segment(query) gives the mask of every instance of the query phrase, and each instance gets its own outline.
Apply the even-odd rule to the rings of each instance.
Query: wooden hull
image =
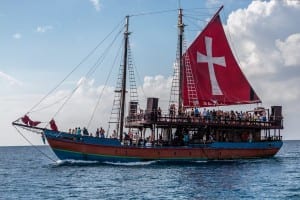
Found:
[[[187,146],[182,146],[162,147],[158,146],[154,147],[126,146],[114,144],[109,144],[108,141],[114,139],[102,139],[101,144],[95,144],[89,143],[82,138],[79,140],[74,140],[66,139],[66,137],[54,137],[46,134],[48,142],[52,149],[59,159],[63,160],[67,159],[82,160],[106,162],[131,162],[155,160],[164,161],[188,161],[211,160],[238,159],[253,158],[262,158],[274,156],[279,150],[282,145],[282,141],[271,141],[247,143],[213,142],[215,143]]]

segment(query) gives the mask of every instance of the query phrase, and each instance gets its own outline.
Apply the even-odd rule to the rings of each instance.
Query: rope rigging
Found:
[[[39,149],[31,142],[30,141],[30,140],[26,138],[24,134],[22,134],[22,133],[15,125],[14,127],[17,131],[30,145],[35,148],[35,150],[39,152],[39,153],[47,158],[51,161],[56,162],[54,163],[58,162],[52,158],[48,155]]]
[[[36,109],[49,96],[55,91],[84,63],[94,54],[97,50],[113,33],[117,31],[121,24],[124,24],[122,19],[105,38],[97,44],[95,48],[94,48],[72,69],[70,73],[69,73],[52,89],[36,104],[26,113],[26,114],[40,111],[48,108],[62,102],[62,103],[58,109],[51,118],[53,118],[57,116],[78,89],[84,82],[80,82],[71,92],[70,94],[50,104],[40,108]],[[85,77],[87,78],[91,77],[103,62],[105,58],[110,50],[113,44],[116,40],[122,31],[124,27],[122,27],[117,33],[113,40],[103,53],[92,66],[87,72]],[[165,13],[173,12],[177,12],[179,9],[171,9],[169,10],[154,11],[148,12],[143,12],[130,15],[128,16],[135,17],[149,15],[155,15]],[[91,118],[89,120],[86,127],[89,127],[91,123],[94,118],[96,111],[100,103],[100,100],[106,87],[103,87],[100,93],[95,106],[92,112]],[[199,16],[199,14],[195,14],[191,11],[197,11],[204,8],[196,8],[192,9],[185,9],[186,12],[184,16],[185,18],[194,19],[198,19],[193,16]],[[142,84],[142,82],[135,64],[133,64],[138,79]],[[111,68],[105,81],[106,86],[113,69]],[[141,90],[145,99],[146,99],[145,92],[141,86]],[[115,64],[116,60],[115,58],[113,65]],[[46,128],[49,123],[44,127]],[[194,25],[198,25],[195,22]],[[201,14],[206,16],[206,14]]]
[[[122,31],[123,28],[119,30],[117,34],[107,48],[105,49],[104,54],[103,54],[98,58],[96,62],[90,69],[86,74],[85,77],[89,78],[97,69],[102,63],[104,60],[107,54],[108,54],[117,38],[121,35]],[[73,95],[77,90],[84,82],[85,81],[82,81],[75,87],[69,96],[52,117],[53,118],[57,116],[66,104],[71,98]],[[102,94],[103,92],[105,90],[102,90]],[[102,95],[103,94],[99,95],[102,96]]]
[[[26,114],[41,111],[59,103],[62,101],[64,101],[63,103],[58,110],[53,116],[52,118],[54,118],[60,111],[69,100],[75,92],[80,86],[83,82],[77,85],[77,87],[69,94],[71,95],[67,95],[60,99],[50,104],[43,107],[37,108],[39,106],[55,91],[84,63],[88,60],[105,41],[117,30],[119,30],[118,31],[114,38],[107,48],[105,50],[102,56],[99,57],[95,63],[89,70],[86,74],[87,77],[90,77],[97,69],[103,61],[106,55],[107,55],[111,48],[113,44],[116,40],[124,28],[123,26],[119,28],[123,21],[120,21],[117,26],[116,25],[110,33],[101,41],[89,52],[87,56],[86,56],[80,61],[78,65],[77,65],[52,89],[33,106]],[[18,133],[33,147],[41,154],[43,155],[50,160],[54,162],[56,162],[56,161],[36,147],[16,126],[14,126]],[[44,134],[39,131],[34,130],[36,129],[25,128],[27,127],[22,127],[23,129],[38,133],[39,134]],[[44,128],[46,128],[49,124],[49,122],[41,122],[41,124],[45,124]],[[102,92],[102,94],[104,90],[103,88]],[[21,119],[16,120],[17,121]]]
[[[50,107],[57,104],[62,101],[65,100],[58,112],[54,114],[53,118],[54,117],[58,114],[63,106],[69,101],[70,97],[66,96],[55,102],[41,108],[34,110],[36,108],[49,96],[61,86],[81,65],[88,60],[105,41],[113,34],[122,23],[122,21],[120,21],[117,26],[115,26],[111,32],[90,51],[87,56],[86,56],[72,69],[70,73],[69,73],[52,89],[26,113],[30,113],[40,111]],[[168,10],[155,11],[147,12],[143,12],[130,15],[128,16],[133,17],[149,15],[154,15],[178,11],[178,9],[172,9]],[[96,71],[98,67],[103,61],[105,56],[106,56],[107,52],[102,55],[103,56],[98,58],[97,62],[92,66],[86,75],[88,77],[89,77]],[[192,15],[191,11],[196,11],[200,9],[205,9],[203,8],[195,8],[191,9],[184,9],[190,14],[186,14],[184,15],[188,18]],[[78,85],[71,93],[70,95],[71,97],[74,93],[79,87]],[[142,87],[141,86],[142,93],[146,96],[144,92]],[[139,76],[138,77],[138,79],[141,80]],[[136,68],[135,66],[135,71],[137,71]],[[210,9],[214,9],[216,8],[212,8]],[[138,71],[137,75],[139,75]]]
[[[27,114],[30,113],[37,107],[51,94],[59,88],[62,84],[63,83],[79,68],[83,63],[87,61],[89,57],[91,57],[102,44],[115,32],[122,23],[124,21],[120,21],[117,26],[116,25],[110,33],[101,41],[96,45],[96,47],[91,50],[88,54],[88,55],[83,58],[68,74],[52,89],[33,106],[27,113]]]
[[[117,48],[120,50],[116,53],[118,54],[116,55],[113,63],[111,67],[108,75],[104,84],[104,87],[103,87],[101,92],[98,98],[97,103],[94,108],[93,111],[92,115],[88,123],[87,127],[89,130],[89,127],[93,119],[97,109],[100,103],[101,98],[103,94],[104,90],[106,87],[109,79],[111,75],[115,65],[117,58],[118,58],[121,51],[121,48],[122,44],[120,44],[120,48]]]
[[[69,95],[67,95],[58,100],[48,105],[35,110],[32,110],[30,113],[38,112],[46,109],[55,105],[59,103],[63,100],[67,98]]]
[[[104,52],[98,57],[96,61],[89,69],[86,73],[84,77],[88,79],[98,70],[111,50],[114,44],[119,37],[123,31],[124,27],[120,28],[117,32],[117,29],[120,27],[121,21],[101,42],[97,44],[95,48],[74,67],[66,76],[35,105],[27,112],[30,113],[40,111],[62,102],[62,103],[52,117],[55,118],[62,110],[69,101],[74,95],[77,90],[84,84],[84,81],[79,82],[70,94],[44,107],[38,108],[45,99],[53,93],[85,62],[93,55],[96,51],[112,34],[116,32],[116,34],[113,39],[104,50]],[[118,50],[109,71],[104,84],[100,92],[90,118],[87,124],[88,129],[94,119],[96,112],[98,108],[105,89],[107,88],[107,84],[110,78],[115,65],[119,56],[121,48],[118,48]],[[185,18],[189,21],[195,26],[200,26],[199,21],[208,23],[206,20],[199,20],[196,15],[190,14],[185,14]],[[131,54],[130,44],[128,50],[128,60],[130,60],[128,70],[130,70],[130,66],[132,67],[131,70],[136,71],[140,82],[142,82],[135,64],[133,63],[133,59]],[[174,10],[154,11],[156,12],[141,13],[130,15],[132,17],[159,14],[169,12],[178,11],[178,9]],[[46,154],[39,149],[30,142],[20,130],[15,127],[21,136],[32,146],[38,151],[50,160],[56,162],[56,161]],[[178,63],[183,63],[179,58],[184,54],[180,51],[181,52],[177,52],[176,61],[176,65],[174,71],[175,76],[178,76]],[[24,128],[33,132],[43,135],[43,133],[34,129]],[[177,90],[172,91],[171,87],[171,93],[176,96],[181,96]],[[172,86],[176,87],[182,83],[176,82],[172,82]],[[136,89],[136,84],[130,85],[130,89]],[[170,97],[169,104],[170,105],[175,102]],[[141,90],[146,99],[146,96],[142,86]],[[129,73],[129,79],[131,79],[130,75],[134,75],[133,71],[132,74]],[[134,95],[129,98],[137,98],[137,94],[135,97]],[[45,129],[49,124],[49,122],[46,122]],[[182,103],[178,103],[178,111],[181,104]],[[197,20],[196,24],[191,20]],[[181,38],[181,42],[185,38]],[[120,127],[124,127],[122,123]],[[126,91],[126,88],[121,91]],[[123,114],[121,119],[124,119]],[[206,15],[200,15],[203,16],[208,16]],[[123,107],[121,110],[124,111]],[[182,23],[183,26],[186,25]],[[131,96],[131,90],[130,93]]]
[[[176,12],[179,10],[177,9],[171,9],[169,10],[154,11],[147,12],[143,12],[129,15],[131,17],[141,16],[150,15],[160,14],[170,12]]]

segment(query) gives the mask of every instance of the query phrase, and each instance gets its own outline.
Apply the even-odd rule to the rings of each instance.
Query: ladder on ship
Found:
[[[174,64],[173,65],[173,72],[172,81],[170,97],[169,102],[169,107],[170,109],[172,105],[175,105],[178,109],[179,89],[180,88],[179,86],[180,82],[179,84],[180,69],[179,68],[180,56],[179,47],[180,41],[178,38],[177,48],[178,46],[176,53],[176,60]]]
[[[195,107],[197,107],[199,106],[198,95],[197,97],[196,87],[192,71],[191,66],[189,55],[189,53],[187,50],[186,52],[187,48],[186,40],[184,40],[184,48],[186,53],[184,55],[184,61],[185,71],[187,82],[188,100],[188,105]]]
[[[196,87],[192,71],[191,66],[189,55],[187,51],[187,45],[185,39],[184,41],[184,52],[186,52],[184,55],[184,66],[186,79],[187,83],[188,101],[188,105],[190,105],[190,107],[195,107],[199,106],[198,95],[197,97]],[[178,63],[180,59],[179,51],[177,51],[176,57],[177,57],[176,61],[174,64],[173,78],[172,80],[171,93],[169,103],[169,107],[173,104],[178,104],[179,88],[179,70],[179,65]]]

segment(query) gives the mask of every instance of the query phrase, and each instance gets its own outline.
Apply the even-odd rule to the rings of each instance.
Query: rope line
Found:
[[[30,140],[26,138],[24,134],[22,134],[20,130],[15,126],[14,127],[17,131],[30,145],[35,148],[35,150],[39,152],[39,153],[43,155],[50,160],[56,163],[57,161],[52,158],[45,153],[39,149],[36,147],[38,146],[36,146],[31,142],[30,141]]]
[[[88,123],[87,127],[89,130],[89,127],[91,123],[91,122],[94,118],[95,113],[100,103],[100,101],[104,92],[104,90],[107,86],[108,81],[114,68],[115,64],[119,54],[120,54],[122,44],[121,44],[118,53],[117,51],[117,55],[115,57],[114,61],[107,77],[103,88],[102,89],[102,90],[98,98],[96,106],[95,106],[91,117]]]
[[[67,95],[62,98],[48,105],[32,111],[30,112],[32,113],[44,110],[55,105],[56,104],[60,103],[61,101],[68,97],[68,95]]]
[[[80,66],[92,55],[107,38],[118,28],[123,21],[123,19],[117,26],[113,28],[113,29],[103,40],[99,42],[93,50],[88,53],[88,55],[81,60],[78,65],[75,66],[75,68],[73,68],[73,70],[64,77],[62,81],[61,81],[52,89],[43,97],[42,97],[40,101],[33,106],[27,113],[29,113],[38,106],[51,94],[68,78],[76,71],[79,67]]]
[[[169,10],[154,11],[148,12],[143,12],[135,14],[129,15],[131,17],[141,16],[148,15],[160,14],[170,12],[178,11],[178,9],[171,9]]]
[[[122,31],[123,27],[122,29],[120,29],[116,36],[115,36],[113,40],[109,45],[105,51],[106,52],[99,57],[99,58],[90,70],[87,72],[85,77],[89,78],[96,70],[104,60],[106,56],[110,50],[113,44],[116,40]],[[56,117],[60,112],[66,104],[71,98],[77,90],[84,82],[83,80],[81,83],[80,83],[74,88],[69,96],[59,108],[52,117],[52,119]],[[47,127],[49,123],[48,123],[45,128]]]

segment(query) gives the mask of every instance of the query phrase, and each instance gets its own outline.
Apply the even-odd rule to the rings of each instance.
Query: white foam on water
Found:
[[[103,163],[111,165],[127,166],[141,166],[150,165],[158,162],[156,161],[142,161],[138,162],[103,162]]]
[[[197,161],[192,161],[195,163],[207,163],[209,161],[205,160],[201,160]]]
[[[86,165],[93,164],[97,164],[100,162],[96,161],[92,161],[76,160],[57,160],[56,163],[53,164],[57,166],[70,165]]]

